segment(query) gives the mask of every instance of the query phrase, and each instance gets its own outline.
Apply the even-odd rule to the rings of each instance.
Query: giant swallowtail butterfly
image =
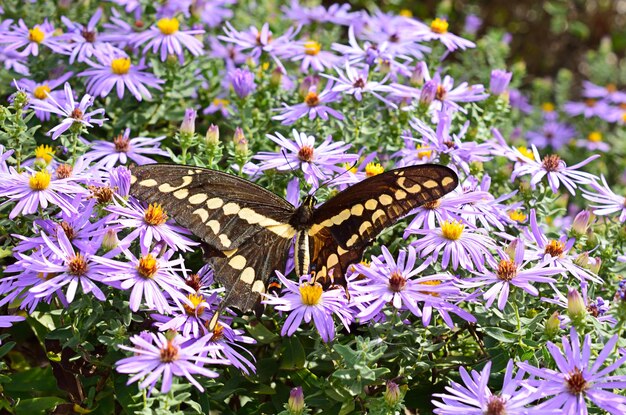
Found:
[[[253,308],[262,293],[266,291],[266,283],[275,270],[284,270],[291,244],[295,238],[295,267],[298,275],[306,275],[310,270],[316,272],[316,280],[326,285],[332,283],[346,286],[344,276],[348,266],[360,260],[364,250],[383,229],[391,225],[417,207],[440,198],[458,185],[457,175],[448,167],[430,164],[406,167],[386,172],[364,180],[346,189],[318,207],[314,196],[307,196],[298,208],[271,192],[247,180],[218,171],[190,166],[159,164],[151,164],[132,168],[131,195],[150,203],[160,203],[169,215],[200,238],[207,245],[215,278],[225,286],[227,294],[222,304],[236,307],[243,311]]]

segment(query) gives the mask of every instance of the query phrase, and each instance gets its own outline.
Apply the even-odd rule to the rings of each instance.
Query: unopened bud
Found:
[[[575,264],[583,268],[587,268],[589,261],[589,256],[588,252],[582,252],[584,253],[579,254],[574,261]]]
[[[591,214],[588,210],[583,210],[577,214],[572,224],[571,229],[575,234],[581,236],[586,233],[591,221]]]
[[[219,144],[219,128],[217,125],[211,124],[211,125],[208,130],[205,137],[205,141],[207,145],[215,145]]]
[[[416,65],[411,74],[410,80],[413,85],[417,86],[421,86],[424,82],[425,77],[427,76],[428,72],[427,64],[423,61],[419,61]]]
[[[569,288],[567,299],[567,313],[570,318],[573,322],[581,322],[585,317],[587,312],[585,303],[582,297],[577,290],[573,288]]]
[[[281,85],[282,80],[283,76],[283,72],[280,68],[276,67],[272,72],[270,78],[270,85],[274,87],[277,87]]]
[[[248,151],[248,141],[245,137],[243,131],[240,127],[237,127],[235,131],[233,139],[235,147],[235,153],[242,155],[247,155]]]
[[[400,402],[402,398],[402,394],[400,388],[396,383],[392,381],[388,381],[386,384],[386,390],[384,394],[384,399],[387,405],[392,408],[396,406]]]
[[[588,269],[593,273],[597,275],[599,273],[602,263],[602,261],[600,257],[596,257],[594,258],[590,258],[589,262],[588,263]]]
[[[117,236],[117,232],[114,228],[109,228],[105,231],[101,246],[102,249],[107,252],[117,247],[119,243],[119,240]]]
[[[180,128],[180,133],[182,134],[193,135],[195,132],[195,127],[196,111],[191,108],[186,108],[185,115],[183,121]]]
[[[435,80],[430,80],[425,83],[421,91],[419,101],[420,105],[425,106],[429,106],[434,100],[436,96],[438,84]]]
[[[287,405],[287,409],[289,414],[294,415],[299,415],[304,413],[304,399],[303,392],[301,387],[296,387],[291,390]]]
[[[317,75],[310,75],[305,77],[302,81],[299,86],[298,92],[303,98],[307,96],[311,88],[315,88],[319,85],[320,81],[320,77]]]
[[[556,310],[547,320],[545,324],[545,332],[547,336],[551,338],[558,334],[560,330],[560,318],[559,314]]]
[[[507,90],[511,80],[512,76],[512,72],[507,72],[503,70],[495,69],[491,71],[490,86],[490,91],[492,95],[498,96],[504,94]]]

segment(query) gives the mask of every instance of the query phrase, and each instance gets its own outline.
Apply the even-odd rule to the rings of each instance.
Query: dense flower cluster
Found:
[[[423,367],[415,368],[418,351],[438,381],[458,374],[443,393],[432,394],[435,414],[518,415],[555,413],[580,414],[596,407],[615,415],[626,413],[623,341],[618,336],[626,319],[624,284],[615,277],[626,261],[624,178],[607,167],[602,155],[609,153],[626,121],[626,93],[614,84],[583,83],[582,101],[531,103],[515,86],[522,81],[503,67],[465,73],[449,55],[466,56],[469,49],[479,50],[475,15],[460,32],[443,15],[424,22],[409,15],[351,10],[349,5],[307,7],[294,0],[282,7],[281,20],[258,21],[246,28],[234,16],[242,12],[234,0],[145,2],[110,0],[80,17],[37,21],[0,15],[0,55],[13,80],[3,87],[12,94],[0,111],[0,227],[8,233],[1,237],[0,305],[21,315],[0,316],[0,328],[21,323],[25,316],[89,314],[85,307],[113,310],[123,327],[106,320],[93,341],[121,358],[112,366],[150,394],[167,396],[187,381],[201,391],[216,388],[214,379],[234,371],[268,378],[268,353],[281,336],[314,337],[318,354],[335,353],[318,366],[336,365],[335,381],[367,368],[355,378],[387,383],[384,404],[393,409],[403,398],[397,383],[405,376],[427,380]],[[460,185],[456,190],[412,209],[403,225],[386,232],[358,263],[365,246],[335,246],[353,262],[346,266],[347,287],[324,286],[312,275],[293,275],[293,258],[265,279],[268,289],[252,316],[227,309],[220,276],[195,253],[205,247],[159,203],[149,204],[130,195],[132,165],[172,162],[216,169],[244,177],[282,195],[296,207],[304,194],[327,200],[347,187],[391,169],[427,163],[446,165],[458,174]],[[368,353],[350,358],[348,349],[368,338],[379,348],[379,334],[387,344],[401,344],[391,357],[407,364],[393,380],[385,370],[370,370]],[[304,369],[304,346],[289,339],[294,362],[281,362],[280,369]],[[398,184],[388,209],[404,209],[407,189]],[[303,411],[302,389],[295,388],[286,408]],[[505,375],[499,394],[487,386],[500,371]],[[92,351],[75,339],[62,346]],[[561,348],[549,341],[566,329]],[[350,387],[342,391],[347,397],[367,395]],[[74,324],[61,318],[46,329]],[[469,372],[459,362],[485,365]],[[253,233],[254,226],[238,230],[243,239]],[[294,387],[304,383],[304,377],[287,382]],[[495,44],[506,45],[506,38],[494,36]],[[259,246],[258,255],[268,255],[269,247]],[[504,369],[501,356],[513,356]],[[489,345],[487,337],[503,342]]]

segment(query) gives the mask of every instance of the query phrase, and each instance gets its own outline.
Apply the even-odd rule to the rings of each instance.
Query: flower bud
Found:
[[[191,108],[187,108],[185,111],[185,115],[182,123],[180,129],[181,134],[193,135],[195,132],[195,120],[197,115],[195,110]]]
[[[591,214],[588,210],[583,210],[576,215],[572,224],[571,229],[575,234],[579,235],[583,235],[586,233],[589,226],[591,222]]]
[[[208,145],[215,145],[219,144],[219,127],[213,124],[211,124],[211,125],[207,131],[205,138],[205,143]]]
[[[595,257],[589,259],[587,267],[593,273],[597,275],[598,274],[602,264],[602,261],[600,257]]]
[[[233,70],[229,73],[230,82],[232,86],[234,91],[240,99],[244,99],[254,91],[256,87],[254,80],[254,74],[246,69],[237,68]]]
[[[571,320],[575,322],[579,322],[585,319],[587,311],[586,306],[582,297],[576,289],[570,287],[568,292],[567,299],[567,313]]]
[[[589,256],[588,252],[584,252],[580,254],[579,254],[574,261],[575,264],[583,268],[587,268],[587,267],[589,263]]]
[[[560,318],[559,314],[556,310],[547,320],[545,324],[545,334],[549,337],[551,338],[558,334],[560,330]]]
[[[428,68],[426,63],[420,60],[415,66],[414,70],[412,71],[410,80],[413,85],[417,86],[421,86],[424,82],[424,80],[428,73]]]
[[[117,247],[119,243],[119,240],[117,236],[117,231],[112,228],[108,228],[105,232],[101,245],[102,249],[107,252]]]
[[[498,96],[504,94],[507,90],[512,77],[512,72],[507,72],[503,70],[496,69],[491,72],[490,86],[489,88],[492,95]]]
[[[288,400],[287,406],[287,410],[289,414],[294,415],[299,415],[304,413],[304,398],[303,394],[302,387],[294,387],[290,392],[290,396]]]
[[[384,394],[384,399],[388,407],[394,407],[400,402],[402,398],[402,394],[400,388],[396,383],[392,381],[388,381],[386,384],[386,390]]]
[[[424,85],[421,91],[419,101],[420,105],[425,106],[429,106],[434,100],[436,96],[438,84],[435,80],[428,80]]]
[[[245,137],[243,131],[240,127],[237,127],[235,131],[233,139],[235,147],[235,153],[239,155],[247,155],[248,151],[248,141]]]
[[[299,86],[298,92],[302,97],[306,97],[309,92],[311,88],[315,88],[319,85],[320,81],[320,77],[317,75],[309,75],[304,78]]]
[[[283,75],[284,75],[282,70],[278,67],[276,67],[271,73],[270,78],[270,82],[271,86],[276,87],[280,86],[282,82]]]

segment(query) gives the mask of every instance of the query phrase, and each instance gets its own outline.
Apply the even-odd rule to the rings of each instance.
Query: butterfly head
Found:
[[[312,221],[313,215],[317,201],[313,195],[307,195],[304,199],[302,203],[297,209],[290,222],[293,227],[298,230],[307,229],[310,225]]]

